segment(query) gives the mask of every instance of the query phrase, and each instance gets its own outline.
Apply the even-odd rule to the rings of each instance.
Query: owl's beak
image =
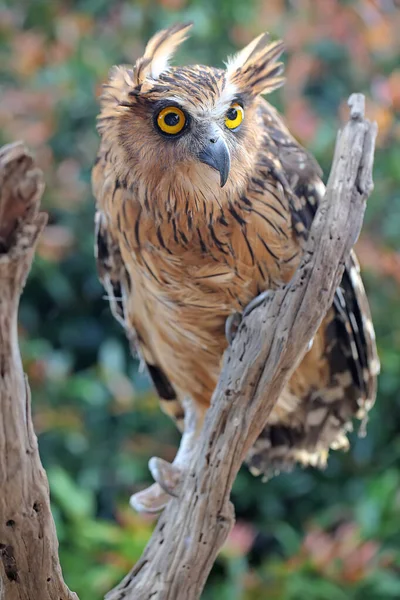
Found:
[[[210,138],[207,147],[198,155],[199,160],[204,163],[217,170],[220,174],[220,184],[222,188],[227,181],[230,169],[230,154],[226,142],[220,137]]]

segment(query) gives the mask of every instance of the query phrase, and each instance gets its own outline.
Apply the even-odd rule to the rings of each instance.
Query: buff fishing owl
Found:
[[[113,67],[102,96],[98,126],[101,142],[93,173],[93,188],[97,203],[96,226],[96,255],[100,277],[110,299],[112,311],[124,327],[133,348],[143,360],[159,396],[162,408],[175,419],[183,434],[177,464],[182,468],[200,429],[220,373],[222,357],[232,335],[232,318],[254,304],[254,299],[287,283],[297,269],[313,218],[325,190],[319,166],[311,155],[293,138],[277,111],[262,97],[283,84],[281,57],[283,45],[262,34],[227,62],[225,69],[202,66],[171,67],[168,62],[176,49],[186,38],[191,25],[176,25],[155,35],[133,67]],[[379,364],[369,309],[355,256],[351,255],[333,302],[310,347],[288,383],[257,442],[248,454],[247,462],[252,472],[269,475],[296,463],[324,467],[329,449],[346,448],[353,417],[363,419],[374,402]],[[158,483],[133,497],[133,505],[142,510],[159,510],[168,502],[165,480],[174,478],[179,470],[161,472],[154,461],[151,469]],[[193,430],[184,431],[184,403],[190,397],[197,420]]]

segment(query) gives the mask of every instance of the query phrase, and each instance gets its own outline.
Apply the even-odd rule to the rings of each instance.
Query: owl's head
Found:
[[[119,66],[112,69],[102,97],[102,106],[98,127],[104,141],[122,175],[132,180],[145,180],[154,187],[163,182],[168,184],[189,180],[192,186],[205,181],[222,187],[233,178],[236,184],[248,176],[254,154],[260,143],[259,114],[259,96],[272,91],[283,84],[282,64],[277,62],[283,50],[282,42],[270,42],[268,34],[262,34],[226,63],[226,70],[203,66],[169,67],[169,61],[177,48],[187,37],[191,24],[179,24],[158,33],[148,42],[144,55],[138,59],[134,67]]]

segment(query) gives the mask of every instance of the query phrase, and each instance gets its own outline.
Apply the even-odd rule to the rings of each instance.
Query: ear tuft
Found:
[[[249,61],[250,58],[260,51],[269,44],[270,38],[268,33],[263,33],[251,42],[243,49],[233,56],[229,58],[226,63],[226,69],[228,75],[234,73],[238,69],[244,66],[245,63]]]
[[[169,28],[159,32],[151,38],[146,47],[143,57],[139,58],[136,63],[134,77],[136,86],[142,86],[146,79],[155,80],[165,71],[168,69],[169,62],[179,45],[183,43],[187,38],[189,29],[192,27],[192,23],[187,23],[183,24],[176,24]]]
[[[254,95],[269,93],[283,85],[284,79],[281,75],[283,71],[283,64],[277,62],[284,49],[283,42],[277,41],[270,43],[270,39],[268,34],[264,33],[259,36],[238,53],[227,61],[227,80],[234,84],[240,91]]]

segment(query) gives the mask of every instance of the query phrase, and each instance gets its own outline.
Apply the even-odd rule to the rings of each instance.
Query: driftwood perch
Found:
[[[47,221],[47,215],[39,212],[39,205],[44,186],[41,172],[33,167],[33,161],[23,144],[17,143],[0,148],[0,421],[1,425],[0,446],[0,600],[78,600],[76,595],[70,592],[63,580],[58,558],[58,544],[54,523],[51,515],[47,477],[41,464],[30,412],[30,391],[23,372],[19,351],[17,333],[17,314],[20,296],[30,269],[37,240]]]
[[[338,137],[332,169],[325,197],[316,215],[301,265],[289,285],[277,291],[265,305],[255,310],[243,321],[232,345],[226,352],[221,376],[209,409],[199,443],[183,481],[179,498],[172,498],[163,513],[141,559],[121,583],[106,596],[107,600],[198,600],[219,550],[225,541],[234,521],[234,512],[229,497],[235,477],[249,450],[263,429],[271,411],[295,367],[299,363],[333,300],[334,292],[340,282],[346,260],[360,232],[367,198],[372,189],[372,171],[376,125],[364,120],[364,96],[354,94],[349,101],[351,112],[350,120]]]
[[[372,170],[376,125],[364,120],[364,97],[357,95],[350,98],[351,119],[339,136],[327,192],[314,221],[302,262],[292,281],[242,322],[235,340],[226,353],[222,372],[197,448],[183,482],[179,498],[171,498],[141,559],[119,586],[107,595],[107,600],[198,600],[217,555],[234,522],[234,511],[229,499],[233,482],[248,451],[262,430],[277,399],[316,332],[330,304],[341,277],[346,259],[360,232],[366,200],[372,189]],[[22,369],[17,340],[17,313],[20,296],[30,268],[38,236],[46,224],[46,215],[38,212],[43,186],[41,173],[33,167],[32,159],[22,144],[18,143],[0,149],[0,405],[2,430],[0,444],[0,600],[78,600],[63,581],[57,553],[58,544],[50,508],[47,478],[41,465],[30,413],[30,392]]]

